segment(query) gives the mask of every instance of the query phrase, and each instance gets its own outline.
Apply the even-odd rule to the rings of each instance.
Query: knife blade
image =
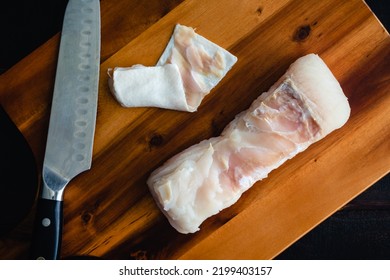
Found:
[[[65,12],[62,30],[50,116],[48,133],[42,173],[42,183],[37,203],[36,215],[31,246],[31,259],[59,259],[62,239],[63,207],[63,192],[68,183],[79,174],[91,168],[93,146],[97,109],[98,85],[100,60],[100,5],[99,0],[69,0]]]

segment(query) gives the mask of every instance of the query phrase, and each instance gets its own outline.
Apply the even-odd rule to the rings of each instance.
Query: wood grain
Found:
[[[62,254],[64,258],[86,255],[110,259],[146,258],[151,259],[265,259],[273,258],[296,240],[367,188],[390,170],[390,95],[390,41],[389,36],[363,2],[357,0],[343,1],[305,1],[289,0],[269,1],[247,0],[239,3],[232,0],[201,1],[130,1],[102,1],[102,58],[100,78],[98,112],[92,169],[75,178],[66,189],[64,200],[64,233]],[[273,84],[296,58],[311,52],[317,53],[323,58],[340,82],[351,103],[352,114],[348,123],[271,173],[268,178],[256,184],[233,206],[208,219],[196,234],[184,235],[175,232],[157,208],[146,186],[146,179],[152,171],[173,155],[206,138],[218,135],[236,114],[246,109],[254,99]],[[151,108],[122,108],[108,92],[106,68],[137,64],[154,65],[162,52],[176,23],[192,26],[202,35],[227,49],[238,57],[238,62],[219,85],[205,98],[197,113],[187,113]],[[29,142],[41,168],[46,137],[59,37],[58,35],[0,77],[0,102]],[[28,245],[31,216],[21,227],[0,241],[0,258],[25,258]]]

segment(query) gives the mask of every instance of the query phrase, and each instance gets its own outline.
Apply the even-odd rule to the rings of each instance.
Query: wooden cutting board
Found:
[[[92,169],[78,176],[67,187],[64,198],[63,258],[86,255],[110,259],[272,259],[299,238],[390,171],[390,37],[365,4],[359,0],[340,1],[290,0],[267,1],[251,0],[144,1],[126,0],[114,1],[102,0],[102,54],[97,122]],[[195,234],[183,235],[176,232],[157,208],[147,188],[146,181],[150,173],[169,158],[201,140],[218,135],[236,114],[248,108],[251,102],[275,82],[295,59],[309,53],[319,53],[340,82],[350,102],[352,113],[348,123],[271,173],[268,178],[256,184],[233,206],[208,219]],[[238,62],[223,80],[203,101],[197,112],[188,113],[152,108],[123,108],[113,99],[107,87],[107,68],[135,64],[154,65],[163,51],[176,23],[196,28],[197,33],[222,46],[238,57]],[[0,102],[32,147],[39,167],[42,167],[59,41],[58,34],[0,77]],[[33,212],[17,230],[0,240],[0,257],[7,259],[27,257]]]

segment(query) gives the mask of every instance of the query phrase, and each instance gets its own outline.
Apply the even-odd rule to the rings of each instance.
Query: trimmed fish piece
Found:
[[[194,29],[178,24],[175,28],[170,40],[156,66],[148,67],[140,65],[136,65],[131,67],[119,67],[112,69],[108,69],[110,90],[119,103],[125,107],[156,107],[175,110],[191,112],[196,111],[203,99],[220,81],[237,61],[237,58],[224,49],[201,36],[195,33]]]
[[[296,60],[286,72],[269,90],[258,97],[247,110],[241,113],[225,128],[220,136],[205,140],[187,149],[173,157],[152,173],[147,182],[154,199],[173,227],[181,233],[192,233],[197,231],[204,220],[235,203],[245,191],[258,181],[267,177],[269,173],[291,158],[345,123],[350,116],[350,106],[338,82],[326,65],[318,55],[310,54]]]
[[[173,34],[165,50],[156,65],[162,65],[169,63],[178,65],[180,71],[184,86],[187,101],[190,111],[196,111],[202,100],[220,81],[227,73],[237,61],[236,57],[226,50],[196,33],[193,28],[177,24],[175,27]]]

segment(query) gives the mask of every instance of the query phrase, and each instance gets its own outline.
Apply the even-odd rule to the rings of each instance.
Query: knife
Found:
[[[47,140],[42,173],[42,183],[37,203],[36,215],[31,246],[31,259],[59,259],[62,239],[63,209],[63,192],[69,181],[82,172],[91,168],[93,143],[97,110],[97,103],[100,57],[100,5],[99,0],[69,0],[66,9],[62,29],[50,118]]]

